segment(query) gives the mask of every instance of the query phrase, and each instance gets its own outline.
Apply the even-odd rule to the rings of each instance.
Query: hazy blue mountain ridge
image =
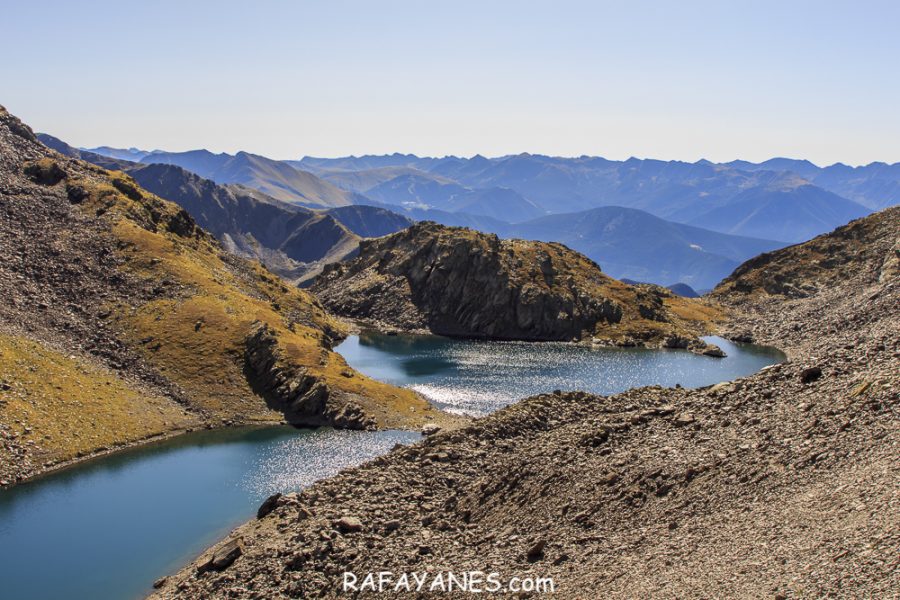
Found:
[[[602,206],[624,206],[640,209],[669,220],[706,227],[722,232],[795,242],[806,240],[880,207],[884,202],[895,203],[900,192],[893,165],[875,164],[854,169],[838,165],[822,169],[809,162],[777,158],[759,164],[740,161],[720,165],[704,160],[693,163],[632,158],[621,162],[588,156],[564,158],[524,153],[500,158],[471,157],[418,158],[412,155],[369,156],[334,159],[303,158],[299,163],[330,173],[338,185],[352,177],[356,167],[368,177],[373,186],[353,188],[375,201],[427,209],[474,213],[471,207],[447,204],[447,198],[465,188],[472,190],[499,188],[513,190],[526,201],[550,214],[578,212]],[[478,212],[512,222],[521,219],[518,206],[502,204],[511,210],[478,208]],[[844,195],[816,184],[820,180],[831,188],[840,188]],[[402,169],[391,178],[389,169]]]
[[[356,236],[380,236],[413,220],[433,220],[446,225],[464,226],[501,235],[564,243],[596,260],[610,275],[663,284],[682,282],[697,288],[711,288],[742,261],[762,252],[805,240],[869,213],[872,207],[900,195],[900,166],[878,163],[854,168],[839,164],[821,168],[808,161],[778,158],[759,163],[741,161],[719,164],[704,160],[691,162],[631,158],[622,162],[589,156],[567,158],[525,153],[500,157],[421,157],[410,154],[372,155],[278,161],[243,152],[232,155],[201,151],[145,154],[141,161],[174,163],[221,183],[240,184],[289,203],[315,207],[342,207],[330,213]],[[320,235],[323,226],[303,231],[308,235]],[[845,190],[846,195],[828,190],[825,186]]]
[[[284,162],[245,152],[239,152],[234,155],[224,154],[214,154],[206,150],[196,150],[187,152],[169,153],[161,152],[146,156],[140,160],[144,163],[154,163],[173,164],[220,184],[241,184],[261,191],[276,199],[311,207],[329,207],[344,206],[357,203],[361,200],[355,193],[343,190],[309,172],[298,169]]]

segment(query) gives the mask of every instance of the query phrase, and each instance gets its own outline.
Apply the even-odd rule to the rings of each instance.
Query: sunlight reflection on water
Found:
[[[354,368],[374,378],[397,385],[406,386],[422,394],[438,406],[452,412],[482,416],[524,397],[556,390],[583,390],[606,395],[645,385],[699,387],[750,374],[765,366],[782,360],[783,356],[774,349],[735,344],[720,338],[706,338],[724,349],[729,356],[721,359],[697,355],[686,351],[631,348],[593,348],[568,344],[455,340],[436,336],[388,336],[367,331],[359,336],[351,336],[336,348]]]
[[[422,437],[416,432],[394,431],[383,431],[373,432],[321,429],[302,435],[281,440],[267,448],[265,453],[254,455],[247,471],[248,476],[239,482],[241,486],[250,491],[257,497],[264,497],[277,491],[296,490],[304,488],[318,480],[334,475],[342,469],[362,463],[372,458],[386,453],[398,443],[413,443]]]

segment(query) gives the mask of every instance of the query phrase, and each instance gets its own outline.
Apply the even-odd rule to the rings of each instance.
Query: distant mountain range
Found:
[[[547,214],[579,212],[603,206],[621,206],[643,210],[662,218],[731,234],[778,240],[791,243],[803,241],[880,207],[896,203],[896,197],[879,193],[900,184],[900,168],[870,169],[879,179],[866,185],[857,180],[865,176],[860,170],[852,185],[856,200],[844,197],[830,187],[845,189],[851,184],[837,182],[832,174],[815,177],[829,183],[827,189],[788,169],[792,161],[764,164],[745,169],[741,165],[630,159],[622,162],[595,157],[564,158],[527,154],[491,159],[479,156],[468,159],[455,157],[437,159],[395,154],[389,156],[330,159],[308,158],[293,163],[343,186],[355,174],[354,191],[375,200],[390,205],[492,216],[513,223],[535,217],[536,208]],[[451,190],[458,195],[464,190],[509,190],[508,210],[472,210],[469,206],[447,204],[439,191]],[[820,171],[835,174],[836,166]],[[528,202],[528,210],[523,211],[523,201]]]
[[[678,281],[699,289],[710,289],[748,257],[783,247],[784,242],[724,234],[705,229],[664,220],[641,210],[610,206],[578,212],[544,216],[519,223],[511,224],[489,217],[435,210],[413,209],[405,212],[416,221],[429,220],[451,226],[461,226],[497,234],[501,237],[560,242],[584,254],[601,265],[603,271],[615,278],[669,285]]]
[[[408,220],[433,220],[445,225],[463,226],[500,235],[562,242],[594,259],[610,275],[666,285],[682,282],[699,289],[711,288],[739,264],[757,254],[811,238],[879,208],[895,204],[900,196],[900,164],[875,163],[855,168],[839,164],[823,168],[806,161],[779,158],[760,163],[741,161],[721,164],[632,159],[617,162],[598,157],[565,158],[526,154],[495,158],[425,157],[403,154],[280,161],[242,152],[233,155],[212,153],[205,150],[176,153],[102,147],[91,150],[111,158],[129,156],[144,164],[163,163],[176,165],[219,184],[244,186],[290,205],[322,209],[341,208],[344,219],[349,219],[352,207],[369,206],[382,209],[381,213],[356,213],[352,218],[355,227],[369,236],[380,235]],[[383,230],[372,226],[370,219],[393,223]]]
[[[63,154],[97,164],[102,167],[126,172],[142,187],[185,208],[203,228],[215,235],[227,249],[240,255],[258,259],[274,272],[296,283],[305,283],[321,271],[325,264],[342,260],[356,253],[361,238],[385,235],[407,227],[412,223],[410,219],[378,207],[366,206],[349,206],[326,210],[313,210],[276,199],[250,187],[236,184],[220,185],[174,164],[157,163],[145,164],[101,156],[90,151],[78,150],[49,135],[39,134],[40,141]]]
[[[879,210],[900,203],[900,163],[889,164],[882,162],[874,162],[863,166],[853,167],[839,163],[826,167],[819,167],[808,161],[782,158],[776,158],[760,163],[752,163],[744,161],[732,161],[728,166],[747,171],[769,170],[793,172],[814,184],[856,202],[873,210]]]
[[[120,160],[124,160],[132,162],[139,162],[146,156],[157,153],[163,153],[159,150],[149,151],[142,150],[135,148],[120,149],[107,146],[102,146],[97,148],[83,149],[83,150],[111,158]]]
[[[695,288],[709,288],[728,275],[746,258],[782,247],[783,243],[774,241],[729,235],[664,220],[641,210],[618,207],[602,207],[583,212],[551,215],[514,225],[501,236],[545,241],[558,241],[598,262],[606,273],[615,278],[624,278],[649,282],[686,283]]]
[[[390,205],[400,205],[410,208],[432,208],[449,212],[457,212],[490,217],[513,222],[520,221],[544,215],[546,211],[511,188],[497,187],[470,189],[453,182],[443,182],[437,179],[420,175],[407,174],[402,175],[373,187],[364,193],[367,198]]]
[[[340,189],[308,172],[294,167],[287,163],[240,151],[236,155],[216,154],[204,150],[176,153],[153,153],[143,157],[140,162],[151,163],[173,164],[220,184],[241,184],[261,191],[276,199],[309,207],[333,207],[351,205],[362,199],[352,192]]]

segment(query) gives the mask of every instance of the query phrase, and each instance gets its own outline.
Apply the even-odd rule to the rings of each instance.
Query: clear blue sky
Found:
[[[0,103],[35,127],[79,146],[109,145],[182,150],[201,147],[231,152],[241,149],[278,158],[395,152],[498,155],[521,152],[694,160],[764,159],[776,155],[808,158],[818,163],[900,162],[900,3],[888,1],[623,1],[619,2],[521,1],[301,1],[213,2],[193,0],[139,2],[57,1],[5,3],[0,41]]]

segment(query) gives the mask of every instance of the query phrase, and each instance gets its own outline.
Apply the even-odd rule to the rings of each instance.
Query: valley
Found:
[[[493,569],[551,572],[566,588],[602,585],[613,596],[660,595],[675,579],[680,594],[770,588],[814,596],[835,589],[835,573],[817,557],[835,542],[857,549],[867,539],[843,529],[835,502],[877,507],[890,502],[892,411],[896,409],[898,212],[891,207],[798,245],[736,235],[722,214],[737,214],[744,225],[778,222],[804,238],[857,210],[796,180],[743,166],[763,188],[718,166],[713,172],[746,188],[735,201],[709,200],[703,228],[634,208],[580,205],[574,200],[559,214],[509,188],[460,188],[454,180],[496,168],[496,159],[426,160],[408,155],[343,161],[341,176],[327,160],[272,164],[255,156],[78,149],[31,129],[2,110],[3,218],[0,239],[10,258],[0,270],[0,285],[9,301],[0,310],[0,457],[0,515],[14,526],[0,529],[5,565],[19,564],[9,585],[25,594],[37,592],[34,554],[52,541],[43,508],[66,489],[64,518],[96,529],[118,523],[90,553],[75,547],[65,587],[92,598],[139,597],[152,583],[159,598],[241,596],[247,580],[264,594],[341,596],[320,574],[383,565],[415,570],[437,554],[457,569],[485,556]],[[816,510],[829,536],[812,540],[815,550],[795,549],[797,565],[759,560],[758,523],[784,530],[791,545]],[[723,584],[710,562],[730,553],[735,536],[748,541],[739,550],[746,578]],[[860,585],[879,592],[893,586],[881,560],[867,564]],[[861,496],[823,497],[834,481],[875,481]],[[349,197],[290,173],[298,166],[345,187]],[[629,565],[639,557],[668,577],[635,579]],[[784,204],[814,217],[804,229],[771,208]],[[104,587],[88,577],[92,560],[117,573]],[[790,519],[756,496],[761,488],[785,501]],[[818,496],[813,509],[788,502],[798,490]],[[140,523],[129,510],[96,512],[104,503],[144,508]],[[223,545],[238,549],[223,567],[209,568]],[[146,542],[128,554],[109,554],[133,537]],[[332,525],[350,516],[362,524],[351,532]],[[876,557],[890,547],[886,537],[868,545]],[[164,482],[186,477],[195,485],[169,490]],[[41,593],[56,594],[63,580],[52,577]],[[816,565],[815,577],[787,579]],[[567,496],[544,494],[551,487],[571,490]],[[689,286],[716,288],[701,298]],[[691,561],[672,564],[692,547]],[[159,481],[146,498],[133,495]],[[727,539],[715,533],[728,518]],[[828,409],[823,396],[843,398]]]
[[[6,593],[19,597],[55,597],[66,594],[98,600],[143,597],[155,582],[191,561],[202,550],[257,513],[257,509],[270,495],[296,493],[322,479],[391,451],[395,445],[411,445],[423,439],[419,431],[343,431],[326,428],[300,430],[284,426],[270,425],[198,431],[87,461],[0,492],[0,558]],[[777,363],[782,357],[773,350],[715,340],[729,350],[727,359],[705,357],[678,350],[588,348],[563,344],[476,342],[428,336],[392,336],[370,333],[349,337],[335,348],[353,369],[384,383],[416,390],[440,409],[482,416],[515,402],[519,397],[555,387],[620,392],[637,384],[673,384],[673,378],[689,387],[711,384]],[[43,548],[50,544],[71,559],[57,568],[58,577],[44,578]],[[100,579],[89,574],[100,563],[107,575]]]
[[[481,1],[70,2],[49,0],[3,4],[0,117],[0,600],[313,600],[470,598],[830,600],[900,598],[900,79],[895,77],[900,3],[872,0],[849,2],[545,2]]]

